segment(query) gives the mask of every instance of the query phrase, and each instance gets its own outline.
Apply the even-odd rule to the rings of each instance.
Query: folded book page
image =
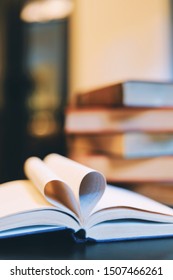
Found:
[[[45,158],[44,162],[38,158],[34,157],[28,159],[25,164],[25,172],[27,176],[37,187],[43,195],[47,198],[49,202],[53,203],[54,205],[61,206],[66,209],[68,213],[72,211],[81,219],[85,216],[89,215],[92,209],[95,205],[100,199],[104,192],[106,184],[104,176],[100,173],[96,171],[75,162],[62,156],[55,154],[51,154]]]

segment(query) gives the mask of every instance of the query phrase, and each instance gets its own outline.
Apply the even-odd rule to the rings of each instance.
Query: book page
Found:
[[[121,188],[109,185],[108,185],[101,199],[93,210],[92,213],[99,211],[103,209],[117,207],[129,207],[143,210],[153,212],[161,213],[167,215],[173,215],[173,209],[169,208],[169,207],[162,204],[144,196],[126,189]]]
[[[28,159],[25,163],[25,172],[27,176],[48,200],[55,205],[60,206],[60,204],[65,207],[67,211],[71,211],[75,213],[82,220],[83,215],[87,216],[98,201],[101,197],[105,189],[106,184],[104,176],[100,173],[57,154],[51,154],[45,158],[44,162],[38,158],[34,157]]]
[[[59,177],[61,177],[62,181],[66,182],[71,189],[74,194],[76,200],[80,203],[80,207],[83,217],[89,215],[90,212],[95,205],[100,199],[103,194],[105,189],[106,183],[104,176],[100,173],[96,171],[78,163],[62,156],[55,154],[51,154],[46,157],[44,161],[55,174]]]
[[[43,161],[36,157],[32,157],[28,159],[27,159],[24,166],[25,173],[27,176],[33,183],[45,198],[52,204],[59,208],[60,208],[68,213],[73,215],[73,213],[79,217],[80,215],[80,208],[76,200],[72,191],[66,183],[49,168],[46,165]]]
[[[54,208],[41,194],[30,181],[24,180],[20,180],[22,181],[14,181],[6,183],[0,185],[0,218],[13,214],[18,213],[25,211],[32,211],[37,209],[48,208]]]
[[[60,229],[68,227],[78,231],[80,222],[73,213],[74,220],[69,214],[68,216],[67,211],[63,211],[62,206],[58,207],[51,204],[46,199],[37,188],[33,185],[31,181],[27,180],[18,180],[1,184],[0,187],[0,237],[4,236],[8,236],[17,234],[17,232],[22,234],[32,232],[41,231],[45,229],[52,230],[53,228]]]

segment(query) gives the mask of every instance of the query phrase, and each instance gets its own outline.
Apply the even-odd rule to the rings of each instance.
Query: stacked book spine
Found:
[[[108,182],[132,187],[136,190],[157,199],[168,204],[173,204],[173,199],[170,203],[170,191],[173,197],[173,83],[165,82],[139,81],[125,81],[125,82],[114,84],[76,95],[76,99],[75,106],[67,109],[66,114],[65,128],[67,139],[68,157],[100,171],[104,174]],[[165,189],[168,196],[164,197]]]

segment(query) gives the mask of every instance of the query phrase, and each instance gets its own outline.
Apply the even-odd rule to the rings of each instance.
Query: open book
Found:
[[[130,191],[106,184],[104,176],[100,173],[85,166],[79,164],[71,160],[56,154],[50,154],[43,161],[35,157],[29,158],[24,165],[25,172],[29,180],[14,181],[5,183],[0,186],[0,238],[46,231],[67,229],[71,229],[72,234],[77,241],[85,240],[106,241],[142,238],[169,236],[173,235],[173,209],[154,201],[139,194]]]

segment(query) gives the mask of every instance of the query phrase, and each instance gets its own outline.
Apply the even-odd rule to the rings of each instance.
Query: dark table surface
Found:
[[[25,260],[47,259],[72,260],[95,260],[93,259],[100,260],[100,259],[107,260],[151,260],[153,259],[158,260],[173,260],[173,238],[152,239],[144,240],[124,241],[101,243],[82,243],[76,244],[72,238],[70,232],[64,231],[59,232],[54,232],[31,235],[12,238],[2,239],[0,241],[0,259],[3,260],[9,259],[16,260],[24,259]]]

